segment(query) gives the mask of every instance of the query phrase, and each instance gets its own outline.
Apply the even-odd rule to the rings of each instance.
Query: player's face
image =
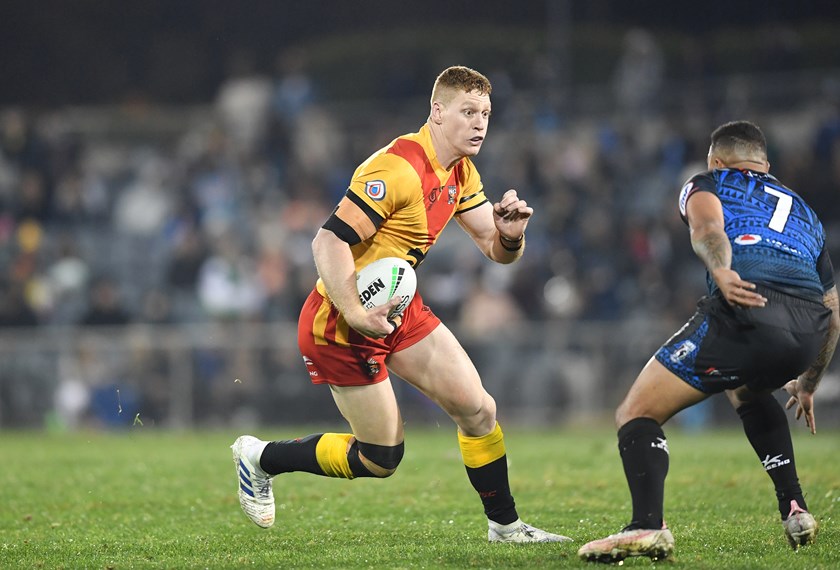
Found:
[[[445,106],[441,115],[442,119],[442,130],[449,145],[459,156],[465,157],[477,155],[486,136],[491,110],[491,106],[489,94],[481,94],[476,91],[469,92],[459,91],[455,97]]]

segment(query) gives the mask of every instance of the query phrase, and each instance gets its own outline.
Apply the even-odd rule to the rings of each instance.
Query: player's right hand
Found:
[[[402,322],[401,316],[391,315],[391,311],[401,303],[402,299],[400,296],[395,296],[386,303],[380,306],[369,309],[365,309],[360,306],[361,310],[350,315],[346,314],[344,316],[349,326],[366,337],[378,339],[383,338],[393,333]]]
[[[731,305],[741,307],[763,307],[767,304],[767,299],[755,291],[756,285],[750,282],[742,280],[737,272],[731,269],[720,268],[712,271],[712,276],[722,293],[727,302]]]
[[[806,423],[812,434],[816,434],[815,425],[815,418],[813,410],[813,392],[809,392],[803,389],[798,379],[794,379],[786,383],[783,388],[791,397],[786,404],[785,409],[789,409],[795,405],[798,404],[795,414],[797,420],[804,415]]]

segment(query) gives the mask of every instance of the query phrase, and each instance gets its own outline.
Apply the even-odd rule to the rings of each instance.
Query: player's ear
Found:
[[[439,125],[443,122],[442,115],[444,109],[442,103],[435,101],[432,105],[430,117],[435,124]]]

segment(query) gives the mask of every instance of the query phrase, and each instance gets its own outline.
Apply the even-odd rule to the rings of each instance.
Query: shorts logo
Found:
[[[676,349],[672,355],[670,356],[670,360],[674,363],[680,362],[684,359],[691,353],[696,350],[696,346],[691,340],[686,340],[680,347]]]
[[[760,235],[752,234],[742,234],[735,238],[734,242],[739,245],[753,245],[758,243],[763,240]]]
[[[303,358],[304,363],[308,370],[310,377],[318,377],[318,372],[313,369],[315,363],[309,357],[304,355]]]
[[[376,201],[381,201],[385,196],[386,190],[386,186],[383,180],[373,180],[367,182],[365,186],[365,193],[372,199]]]
[[[380,370],[379,364],[372,356],[365,363],[368,375],[372,377],[376,376]]]

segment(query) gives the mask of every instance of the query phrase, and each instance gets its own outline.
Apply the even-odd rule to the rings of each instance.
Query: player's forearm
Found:
[[[825,294],[824,301],[825,304],[832,312],[828,331],[816,360],[799,378],[800,385],[805,390],[811,393],[815,391],[827,367],[830,363],[833,357],[840,334],[840,304],[836,287]]]
[[[523,256],[525,246],[525,237],[523,233],[520,239],[509,239],[504,237],[497,231],[494,235],[489,245],[487,257],[498,263],[505,264],[513,263]]]
[[[312,243],[312,248],[316,267],[329,297],[338,310],[346,317],[354,311],[364,311],[357,292],[355,266],[350,246],[330,231],[321,228]]]
[[[697,256],[703,261],[710,273],[718,269],[729,269],[731,265],[731,256],[732,254],[731,245],[725,232],[718,226],[702,226],[698,228],[692,228],[691,235],[691,241],[692,247]]]

